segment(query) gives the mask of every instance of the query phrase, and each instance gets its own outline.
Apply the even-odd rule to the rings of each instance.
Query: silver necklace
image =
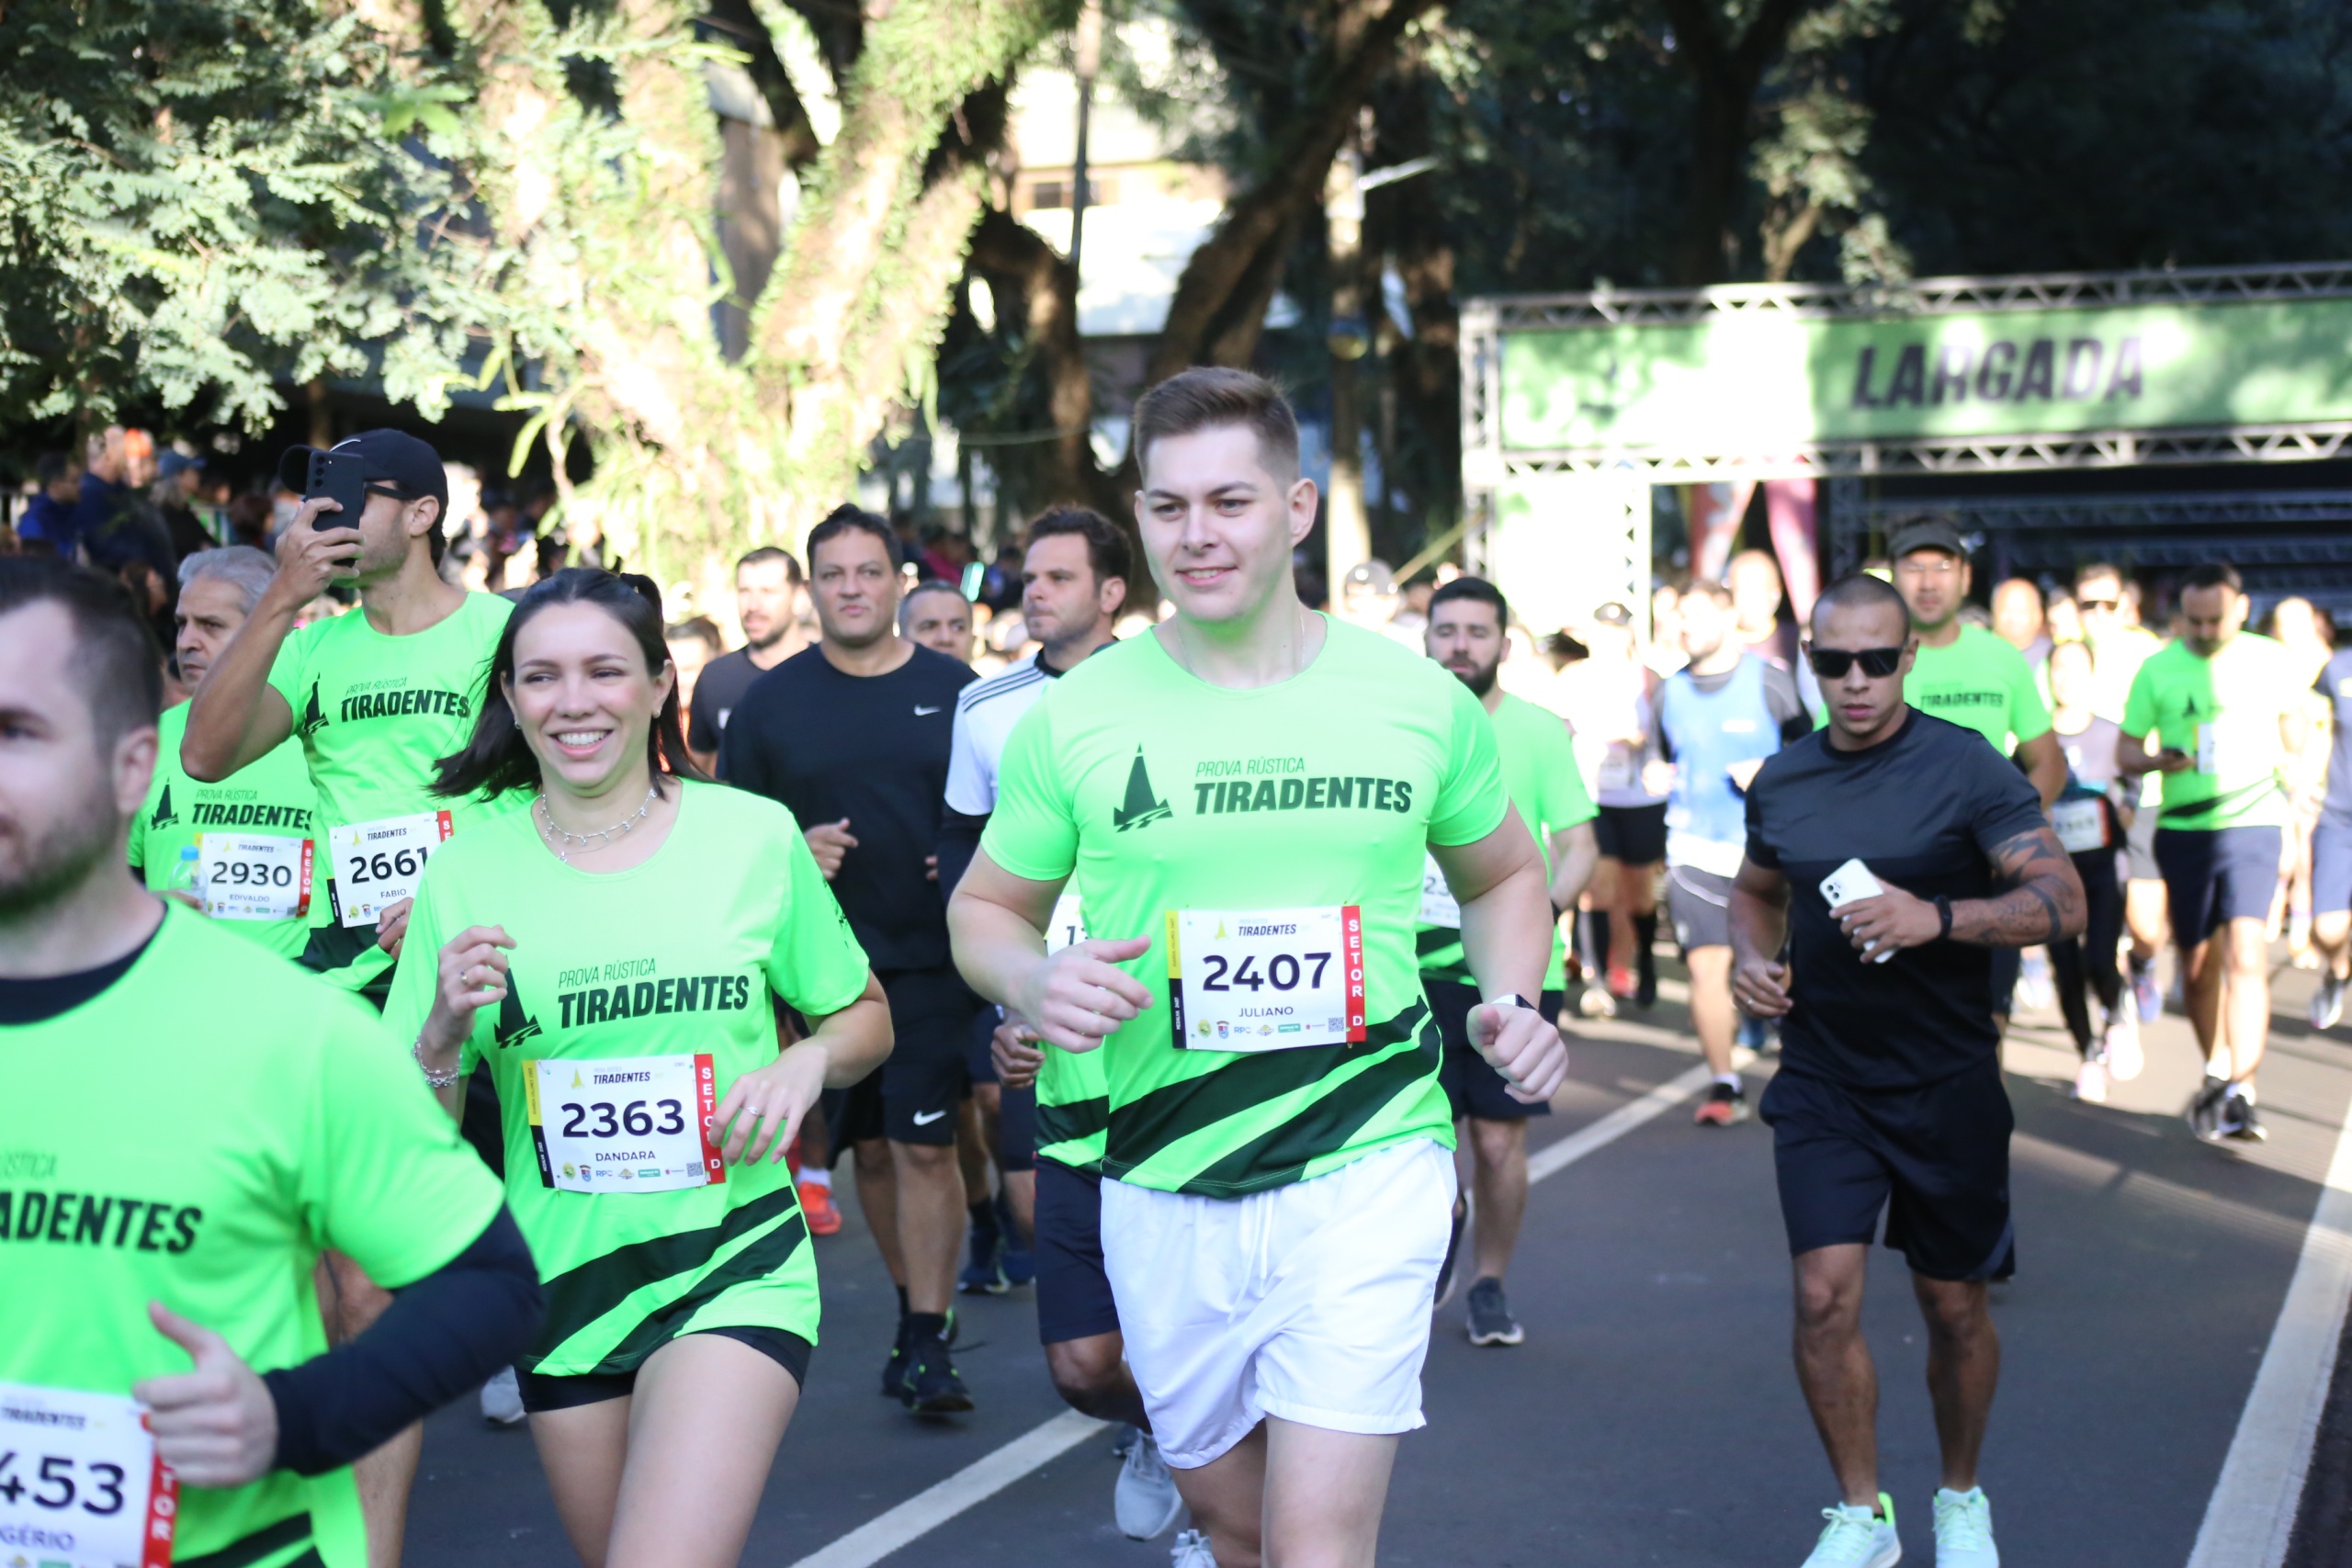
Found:
[[[654,801],[659,797],[657,789],[649,787],[645,800],[634,814],[609,828],[578,834],[563,829],[555,823],[544,791],[537,798],[536,804],[544,835],[562,863],[570,864],[567,846],[586,850],[605,847],[632,831],[635,826],[646,818]]]

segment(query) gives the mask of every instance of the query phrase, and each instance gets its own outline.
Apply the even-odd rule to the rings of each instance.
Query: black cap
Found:
[[[1903,526],[1894,535],[1889,547],[1889,559],[1898,562],[1909,554],[1921,549],[1939,550],[1964,560],[1969,553],[1956,527],[1945,518],[1930,516],[1913,520]]]
[[[401,491],[405,499],[434,498],[440,503],[441,521],[446,523],[448,503],[446,471],[437,452],[427,443],[404,432],[387,428],[359,433],[325,449],[340,455],[358,457],[365,464],[364,476],[371,483],[384,483]],[[290,447],[280,459],[279,481],[299,494],[305,491],[311,446]]]

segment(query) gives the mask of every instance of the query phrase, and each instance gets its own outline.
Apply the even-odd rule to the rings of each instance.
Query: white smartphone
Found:
[[[1832,913],[1846,904],[1880,895],[1884,889],[1862,861],[1853,857],[1833,871],[1820,885],[1820,889]],[[1861,956],[1867,961],[1883,963],[1892,959],[1895,949],[1865,949]]]

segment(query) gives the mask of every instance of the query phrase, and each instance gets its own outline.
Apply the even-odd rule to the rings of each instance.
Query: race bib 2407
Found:
[[[1170,1000],[1174,1043],[1185,1048],[1250,1052],[1363,1043],[1366,1028],[1362,919],[1358,906],[1264,910],[1170,910],[1166,916]]]

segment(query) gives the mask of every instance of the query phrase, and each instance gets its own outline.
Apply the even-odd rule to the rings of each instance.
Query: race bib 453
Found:
[[[525,1062],[526,1111],[544,1185],[560,1190],[594,1193],[657,1192],[725,1182],[725,1168],[714,1141],[717,1096],[712,1055],[681,1055],[650,1057],[536,1059]]]
[[[1362,919],[1357,906],[1264,910],[1172,910],[1166,912],[1169,985],[1173,1042],[1182,1048],[1248,1052],[1363,1043],[1366,1028]]]
[[[174,1477],[160,1462],[143,1413],[129,1397],[0,1382],[0,1562],[66,1568],[169,1568],[177,1505]]]

